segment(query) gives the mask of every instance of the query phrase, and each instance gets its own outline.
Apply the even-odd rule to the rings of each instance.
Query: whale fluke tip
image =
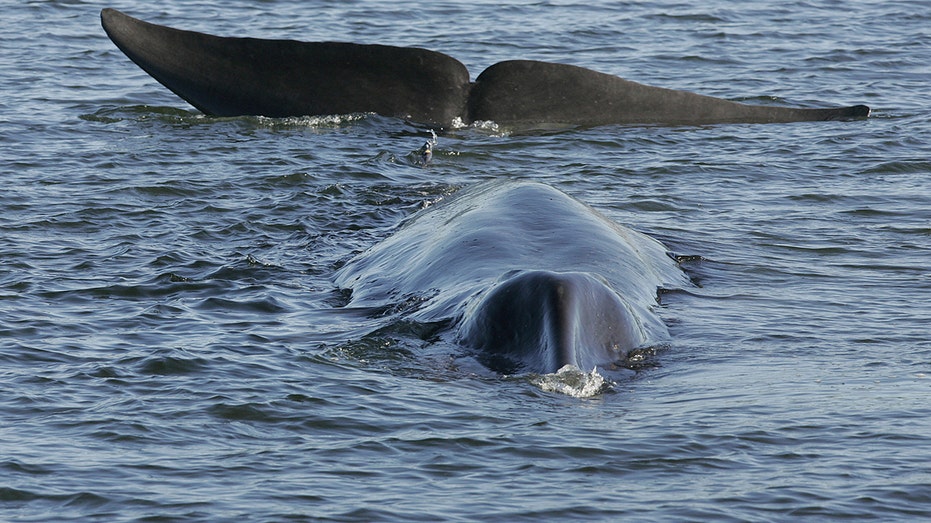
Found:
[[[855,105],[850,108],[851,116],[854,117],[869,117],[871,113],[871,108],[866,105]]]

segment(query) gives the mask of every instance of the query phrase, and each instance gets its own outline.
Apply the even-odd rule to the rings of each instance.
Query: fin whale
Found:
[[[750,105],[678,90],[649,86],[572,65],[524,60],[503,61],[488,67],[472,83],[465,65],[445,54],[420,48],[333,42],[311,42],[215,36],[148,23],[107,7],[101,11],[101,25],[115,45],[151,76],[205,114],[217,116],[259,115],[277,117],[370,112],[445,128],[458,120],[465,124],[487,119],[507,126],[637,124],[698,125],[720,123],[765,123],[866,118],[871,110],[865,105],[829,108],[802,108]]]
[[[584,371],[626,364],[630,351],[663,341],[669,334],[655,310],[659,287],[686,287],[689,281],[659,241],[614,223],[587,205],[548,185],[527,181],[497,180],[472,186],[412,216],[395,233],[352,259],[336,273],[336,286],[351,291],[347,307],[375,310],[399,310],[403,320],[429,324],[448,324],[445,338],[470,352],[485,366],[499,373],[553,373],[569,363]]]

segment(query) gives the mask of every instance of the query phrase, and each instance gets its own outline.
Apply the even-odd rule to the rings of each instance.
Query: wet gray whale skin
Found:
[[[687,287],[688,280],[659,241],[614,223],[590,207],[546,184],[506,180],[483,183],[463,190],[448,199],[415,214],[392,235],[348,262],[336,275],[336,285],[352,292],[348,307],[383,309],[392,304],[418,304],[404,319],[420,322],[450,322],[450,339],[468,350],[485,366],[498,373],[552,373],[569,364],[586,371],[625,363],[632,350],[664,341],[669,334],[655,311],[658,287]]]
[[[830,108],[802,108],[750,105],[693,93],[644,85],[576,66],[527,60],[503,61],[489,67],[472,83],[465,65],[450,56],[426,49],[364,44],[222,37],[146,23],[108,7],[101,12],[101,25],[115,45],[151,76],[205,114],[217,116],[259,115],[273,117],[344,114],[370,112],[445,128],[457,120],[466,125],[474,121],[493,121],[504,126],[529,127],[544,125],[591,126],[610,124],[645,124],[696,125],[720,123],[767,123],[861,118],[870,115],[867,105]]]

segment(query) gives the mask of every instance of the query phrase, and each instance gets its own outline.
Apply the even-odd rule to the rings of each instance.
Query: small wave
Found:
[[[138,372],[143,375],[152,375],[175,376],[200,373],[209,363],[203,358],[194,356],[182,350],[158,350],[153,353],[138,361],[136,365]]]
[[[599,373],[597,368],[588,373],[584,372],[574,365],[566,365],[555,373],[536,376],[530,381],[545,392],[556,392],[579,398],[586,398],[595,396],[605,393],[613,388],[614,383],[608,380]]]
[[[867,174],[917,174],[931,172],[931,162],[916,159],[914,160],[898,160],[878,163],[862,171]]]
[[[279,421],[277,417],[267,411],[266,405],[252,403],[234,404],[220,403],[208,409],[210,413],[219,418],[230,421],[246,421],[269,422]]]
[[[109,106],[101,108],[93,113],[81,114],[79,118],[86,121],[110,124],[130,120],[140,121],[152,119],[159,119],[169,122],[190,122],[207,118],[199,113],[174,107],[143,105],[124,105],[120,106]]]
[[[339,127],[375,117],[375,113],[354,113],[330,115],[288,117],[244,116],[223,117],[206,115],[198,112],[171,107],[143,105],[127,105],[102,107],[93,113],[83,114],[78,117],[83,120],[107,124],[119,123],[125,120],[142,121],[153,119],[169,123],[189,125],[231,121],[239,121],[260,127],[276,130],[303,128],[332,128]]]

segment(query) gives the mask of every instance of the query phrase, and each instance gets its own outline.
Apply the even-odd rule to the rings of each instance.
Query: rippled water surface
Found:
[[[0,519],[10,521],[412,521],[925,519],[931,516],[931,180],[931,10],[925,2],[676,3],[558,2],[186,2],[167,0],[156,4],[34,1],[6,5],[0,45]],[[662,294],[660,313],[672,337],[639,368],[577,398],[539,376],[502,377],[470,368],[424,326],[347,309],[333,274],[356,254],[389,235],[405,217],[469,185],[494,177],[541,180],[585,201],[618,222],[662,240],[677,255],[696,286]],[[417,167],[415,153],[431,130],[399,120],[368,115],[284,119],[204,117],[142,72],[114,47],[99,26],[99,10],[108,5],[153,22],[218,34],[424,46],[450,54],[467,65],[473,76],[500,59],[527,58],[573,63],[647,83],[756,103],[821,106],[863,103],[874,108],[868,121],[692,127],[611,127],[525,134],[485,125],[442,133],[432,165]],[[573,393],[575,376],[556,381]]]

